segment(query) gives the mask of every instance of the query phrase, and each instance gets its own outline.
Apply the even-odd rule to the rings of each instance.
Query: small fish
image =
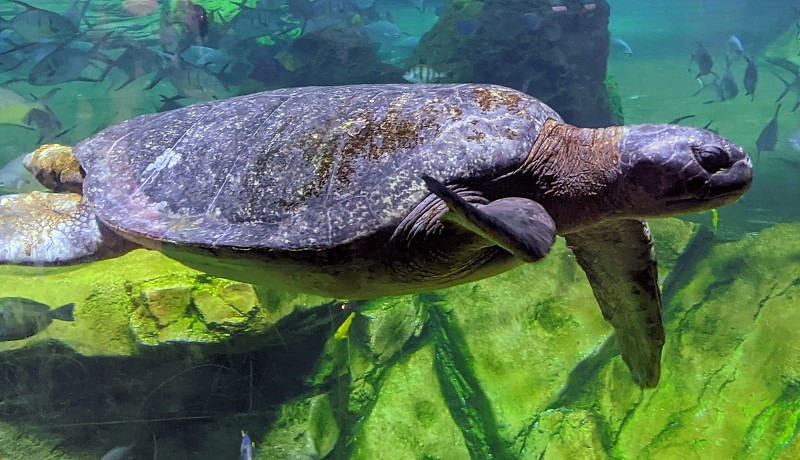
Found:
[[[743,83],[747,95],[751,97],[751,101],[755,100],[754,99],[754,92],[755,92],[758,79],[758,71],[753,60],[749,59],[746,55],[744,57],[748,64],[745,71]]]
[[[447,73],[439,72],[427,65],[419,64],[410,68],[403,76],[406,81],[417,84],[424,83],[435,83],[447,76]]]
[[[615,45],[622,49],[626,56],[630,57],[633,53],[633,52],[629,44],[622,39],[617,37],[612,37],[611,42],[612,45]]]
[[[372,43],[381,44],[386,44],[391,43],[403,37],[403,34],[395,23],[384,20],[378,20],[369,23],[363,26]]]
[[[796,130],[788,139],[788,141],[792,146],[795,150],[800,151],[800,130]]]
[[[758,137],[756,142],[757,150],[757,161],[760,160],[760,153],[763,151],[774,151],[778,135],[778,114],[782,104],[779,104],[776,109],[774,116],[770,121],[763,129]]]
[[[73,311],[75,306],[72,302],[51,310],[48,305],[26,298],[15,297],[0,298],[0,341],[9,341],[25,339],[34,335],[48,327],[51,322],[55,319],[63,321],[74,321]]]
[[[240,448],[240,460],[253,460],[255,452],[255,444],[250,438],[247,432],[241,431],[242,438]]]
[[[333,336],[335,340],[342,340],[348,337],[349,330],[355,317],[355,313],[353,310],[347,317],[339,327],[338,327]]]
[[[695,48],[691,55],[691,61],[696,63],[698,67],[698,71],[695,77],[696,78],[710,74],[713,66],[712,58],[706,49],[700,42],[696,42]]]
[[[28,154],[24,154],[12,160],[4,166],[0,167],[0,195],[9,194],[28,193],[32,191],[43,191],[45,188],[24,165],[22,159]]]
[[[176,101],[178,101],[186,97],[179,95],[168,97],[164,95],[160,95],[161,100],[162,104],[157,110],[157,112],[163,112],[173,110],[184,107]]]
[[[133,460],[133,451],[135,444],[132,444],[128,446],[121,446],[115,447],[102,456],[100,460]]]
[[[695,117],[695,115],[691,114],[693,115],[686,115],[675,118],[672,120],[667,123],[669,124],[677,124],[684,120],[689,119]]]
[[[743,56],[745,51],[741,42],[737,36],[731,34],[726,42],[727,50],[726,54],[728,58],[732,58],[733,61]]]
[[[118,68],[126,74],[128,79],[115,89],[119,90],[141,77],[150,74],[158,72],[167,59],[164,53],[153,51],[143,46],[133,43],[125,45],[123,53],[109,64],[100,79],[104,79],[113,68]]]
[[[713,208],[710,210],[711,214],[711,219],[712,227],[715,234],[718,230],[719,214],[716,208]]]

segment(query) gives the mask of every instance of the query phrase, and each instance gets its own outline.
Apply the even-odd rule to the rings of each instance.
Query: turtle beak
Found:
[[[738,160],[730,167],[713,173],[706,183],[705,188],[706,197],[715,201],[720,201],[722,205],[736,200],[750,188],[753,177],[753,165],[748,155],[743,158]]]

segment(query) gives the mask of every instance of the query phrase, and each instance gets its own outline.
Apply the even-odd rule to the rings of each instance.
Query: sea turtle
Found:
[[[353,299],[427,291],[485,278],[546,256],[557,234],[565,236],[589,280],[605,317],[615,327],[624,359],[638,384],[648,388],[658,383],[663,332],[656,262],[646,218],[700,211],[734,201],[750,187],[753,164],[740,146],[709,131],[674,125],[642,125],[594,129],[569,126],[547,105],[523,93],[494,85],[461,84],[453,85],[369,85],[283,89],[190,106],[165,113],[141,116],[107,129],[75,146],[74,156],[47,146],[26,159],[33,173],[55,192],[0,197],[0,262],[22,264],[59,264],[120,253],[136,243],[209,273],[246,282]]]

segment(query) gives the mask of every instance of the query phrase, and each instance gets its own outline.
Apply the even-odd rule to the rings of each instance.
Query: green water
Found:
[[[487,279],[428,294],[351,302],[263,288],[205,275],[146,248],[116,258],[61,267],[0,266],[0,297],[25,297],[54,307],[75,302],[75,322],[56,321],[28,339],[0,342],[0,459],[97,459],[117,447],[131,446],[124,459],[237,459],[244,429],[255,443],[255,459],[342,458],[365,459],[684,459],[800,459],[800,334],[800,153],[789,140],[800,128],[800,111],[790,112],[798,96],[791,92],[783,98],[775,151],[761,153],[751,190],[737,203],[720,208],[716,230],[710,212],[652,221],[663,295],[666,338],[659,386],[645,391],[635,385],[584,273],[561,237],[545,259]],[[742,146],[755,158],[757,137],[772,117],[783,85],[774,73],[789,79],[790,73],[767,62],[768,57],[798,61],[796,2],[610,0],[609,32],[633,48],[629,57],[612,45],[606,68],[615,80],[626,124],[661,123],[690,114],[684,125],[709,126]],[[69,82],[44,87],[16,81],[3,85],[25,98],[61,88],[48,104],[68,132],[53,141],[72,145],[106,127],[138,115],[154,112],[176,89],[167,79],[146,90],[154,75],[145,75],[117,91],[125,76],[115,68],[103,82]],[[471,37],[456,33],[441,38],[433,5],[421,13],[410,2],[376,0],[374,10],[360,12],[367,24],[389,11],[402,34],[437,36],[447,45],[376,76],[398,84],[413,62],[448,70],[441,56],[471,56],[480,45],[498,52],[486,58],[517,90],[536,69],[513,76],[514,62],[504,60],[503,24],[484,21],[483,42],[461,50]],[[735,33],[760,70],[755,99],[745,96],[741,80],[746,64],[742,58],[731,63],[740,91],[732,100],[710,103],[711,89],[692,97],[699,87],[689,56],[697,40],[713,55],[715,72],[725,71],[726,40]],[[282,62],[301,66],[268,84],[250,79],[227,88],[231,95],[335,78],[350,73],[366,79],[367,62],[351,61],[310,77],[302,68],[315,65],[284,40],[289,52],[272,49]],[[118,43],[140,41],[158,49],[158,15],[126,17],[119,2],[92,0],[87,13],[89,23],[105,18],[126,18]],[[38,146],[38,130],[0,124],[0,165]],[[577,22],[560,30],[575,57],[595,38]],[[508,0],[509,9],[545,15],[549,2]],[[550,77],[559,90],[581,79],[567,74]],[[0,15],[8,20],[23,9],[7,2],[0,4]],[[463,12],[475,7],[472,2],[451,2],[443,10]],[[34,5],[63,13],[64,2],[36,1]],[[2,73],[2,81],[28,76],[11,69]],[[532,88],[528,92],[545,100],[553,96]],[[226,2],[197,1],[211,12],[217,4]],[[360,30],[351,13],[346,27]],[[525,47],[525,55],[549,54]],[[148,25],[134,32],[128,24]]]

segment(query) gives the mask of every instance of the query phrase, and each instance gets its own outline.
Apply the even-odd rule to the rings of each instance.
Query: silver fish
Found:
[[[38,182],[34,175],[27,170],[24,165],[22,160],[27,154],[23,154],[13,159],[4,166],[0,167],[0,195],[10,194],[27,193],[34,191],[44,191],[45,187]]]
[[[78,22],[74,21],[77,7],[74,4],[67,16],[33,6],[20,0],[8,0],[11,2],[24,7],[25,11],[8,20],[0,19],[0,29],[9,29],[13,30],[22,37],[29,41],[48,40],[63,40],[77,35],[80,31],[78,26],[83,14],[78,10]]]
[[[133,451],[135,444],[132,444],[128,446],[121,446],[115,447],[102,456],[100,460],[129,460],[133,459]]]
[[[30,299],[17,297],[0,298],[0,341],[6,341],[19,340],[30,337],[47,328],[54,319],[64,321],[74,321],[73,310],[75,305],[71,303],[52,309],[47,305]]]
[[[75,40],[67,40],[48,54],[31,69],[27,82],[34,86],[47,86],[76,81],[100,82],[107,72],[106,68],[113,62],[97,50],[99,45]],[[95,77],[86,75],[86,69],[92,66],[98,67],[100,75]],[[106,66],[100,68],[94,61],[104,62]]]
[[[622,39],[617,37],[612,37],[611,40],[611,44],[618,46],[625,54],[625,55],[629,57],[634,53],[629,45],[629,44]]]

